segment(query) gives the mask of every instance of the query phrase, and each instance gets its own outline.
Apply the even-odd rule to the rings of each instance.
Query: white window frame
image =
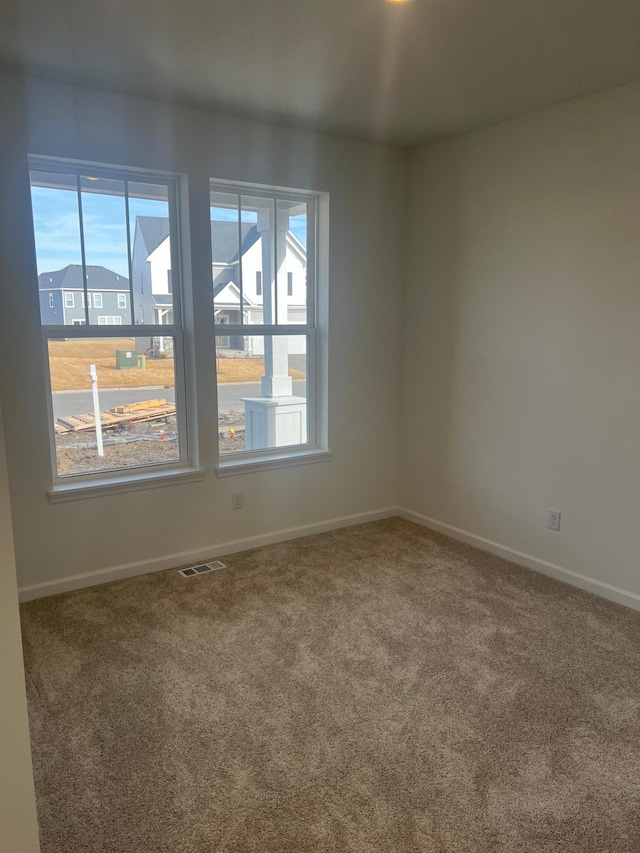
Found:
[[[127,304],[126,294],[122,293],[117,293],[117,305],[118,309],[122,310],[126,310]],[[103,306],[98,306],[101,307]]]
[[[53,293],[49,293],[48,298],[49,306],[50,310],[54,308],[54,295]]]
[[[273,200],[275,209],[277,199],[300,202],[307,204],[307,291],[306,322],[302,324],[242,324],[228,325],[213,324],[215,339],[234,336],[305,336],[307,340],[307,411],[308,441],[304,444],[220,454],[218,441],[218,455],[217,476],[222,477],[278,467],[328,460],[332,455],[327,446],[327,420],[326,393],[320,393],[326,386],[326,358],[320,358],[318,326],[319,281],[320,209],[321,194],[297,189],[281,188],[273,189],[237,182],[226,182],[210,179],[210,191]],[[322,271],[322,284],[326,288],[326,271]],[[263,276],[262,285],[263,294],[265,284]]]
[[[64,291],[64,308],[75,308],[75,293],[68,291]]]
[[[92,304],[91,293],[86,293],[82,292],[81,295],[81,299],[82,307],[87,308],[91,308]]]
[[[29,156],[29,170],[52,173],[57,172],[75,175],[84,174],[90,165],[90,175],[111,179],[167,186],[168,193],[171,240],[172,268],[174,272],[174,324],[162,326],[162,336],[173,338],[177,425],[179,440],[179,459],[175,461],[128,468],[67,475],[58,475],[56,453],[53,406],[48,349],[48,340],[138,337],[156,337],[160,327],[153,325],[124,325],[120,316],[118,327],[97,324],[73,325],[41,325],[51,461],[52,487],[48,496],[53,503],[118,491],[125,491],[161,485],[167,482],[189,482],[203,479],[204,472],[197,467],[195,424],[195,413],[187,412],[187,392],[185,340],[183,320],[183,283],[180,238],[180,199],[181,179],[179,175],[68,161],[52,158]],[[195,403],[193,395],[189,395],[192,410]]]
[[[93,293],[93,307],[97,309],[103,309],[103,293]]]
[[[98,325],[102,327],[109,326],[122,325],[122,318],[117,315],[99,315],[97,319],[98,319]]]

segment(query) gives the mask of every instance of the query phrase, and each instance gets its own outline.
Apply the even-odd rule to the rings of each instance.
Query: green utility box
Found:
[[[136,369],[138,366],[138,357],[135,350],[116,350],[116,369]]]

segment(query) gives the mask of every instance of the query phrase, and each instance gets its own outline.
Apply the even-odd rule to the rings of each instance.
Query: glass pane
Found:
[[[216,362],[218,382],[219,442],[221,454],[307,444],[309,440],[307,359],[308,345],[306,335],[276,336],[255,334],[244,337],[240,348],[237,341],[221,335],[216,335]],[[238,355],[238,349],[242,349],[243,355]]]
[[[90,175],[75,175],[31,171],[31,182],[42,323],[49,325],[79,325],[88,322],[92,325],[171,325],[174,321],[174,286],[172,269],[168,185],[120,180]],[[131,254],[132,283],[129,280],[129,250]],[[86,272],[86,297],[83,279],[83,260]]]
[[[132,323],[130,306],[127,231],[124,181],[82,175],[80,179],[86,274],[88,320],[91,325],[104,324],[105,316],[107,325],[116,324],[112,318],[117,317],[120,324],[128,325]],[[76,306],[74,319],[84,315],[84,294],[80,293],[82,304]],[[125,309],[120,307],[120,296],[126,296]]]
[[[273,237],[274,201],[270,199],[241,196],[241,222],[243,239],[241,259],[244,301],[243,319],[247,325],[258,325],[264,323],[275,323],[275,304],[274,299],[275,291],[273,279]]]
[[[82,262],[76,176],[31,170],[30,174],[32,206],[36,252],[41,318],[42,325],[53,325],[72,324],[74,319],[83,319],[85,315],[80,296],[82,292]]]
[[[175,396],[175,370],[173,354],[173,338],[113,338],[49,340],[48,347],[54,421],[57,471],[59,476],[130,468],[174,462],[180,458]],[[97,405],[102,429],[97,430],[91,369],[93,364],[96,372]],[[100,434],[102,438],[102,453],[99,446]]]
[[[246,284],[241,279],[240,254],[239,250],[241,233],[244,240],[249,230],[253,227],[251,223],[239,223],[239,197],[234,194],[212,191],[210,195],[210,205],[214,322],[221,325],[238,324],[244,322],[242,307],[252,304],[245,299],[243,293]]]
[[[130,225],[132,237],[132,284],[134,319],[136,324],[155,325],[172,325],[174,321],[174,273],[172,269],[172,247],[170,231],[168,186],[133,181],[128,183]]]
[[[277,299],[278,311],[277,322],[283,324],[306,324],[307,317],[307,204],[303,202],[283,199],[277,199],[276,218],[278,231],[276,253],[278,266],[277,281]]]

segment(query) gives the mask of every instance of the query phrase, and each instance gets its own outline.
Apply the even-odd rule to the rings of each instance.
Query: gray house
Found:
[[[85,301],[81,265],[69,265],[60,270],[40,274],[38,278],[42,325],[82,325],[86,324]],[[87,297],[90,323],[94,325],[124,325],[131,324],[131,313],[129,279],[102,266],[87,265],[86,269],[87,275]]]

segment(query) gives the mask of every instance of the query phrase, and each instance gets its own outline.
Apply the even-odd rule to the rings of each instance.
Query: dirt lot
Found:
[[[114,388],[154,386],[174,387],[174,358],[147,358],[146,369],[117,369],[115,365],[115,350],[135,350],[134,341],[130,339],[90,340],[70,340],[53,340],[49,342],[49,351],[52,391],[90,389],[90,382],[88,376],[90,364],[96,364],[99,388]],[[264,372],[264,358],[228,358],[222,357],[217,359],[218,382],[225,383],[259,381]],[[305,373],[300,370],[291,369],[288,374],[295,379],[305,379]]]
[[[95,431],[90,430],[56,435],[57,464],[59,476],[65,475],[118,469],[177,461],[179,454],[175,416],[164,420],[130,425],[127,429],[105,430],[103,438],[104,457],[97,456]],[[220,422],[220,453],[236,452],[244,449],[243,421],[236,416]],[[234,438],[230,433],[233,427],[238,431]]]

